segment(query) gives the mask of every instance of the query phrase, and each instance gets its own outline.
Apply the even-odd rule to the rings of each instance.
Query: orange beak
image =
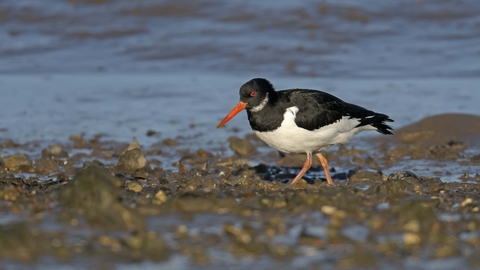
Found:
[[[245,102],[240,101],[230,112],[217,126],[217,128],[219,128],[221,127],[236,115],[246,107],[247,103]]]

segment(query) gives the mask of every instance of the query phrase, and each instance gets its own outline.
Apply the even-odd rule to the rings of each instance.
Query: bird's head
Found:
[[[225,124],[237,114],[244,109],[248,110],[251,112],[258,112],[266,106],[269,101],[269,96],[275,93],[275,91],[272,85],[268,80],[261,78],[255,78],[242,85],[239,92],[240,98],[239,102],[230,112],[217,126],[218,129]]]

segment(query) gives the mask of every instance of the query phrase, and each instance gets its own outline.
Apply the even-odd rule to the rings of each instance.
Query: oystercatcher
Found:
[[[394,122],[389,116],[371,111],[357,105],[347,103],[332,95],[318,90],[300,89],[293,89],[276,91],[268,80],[261,78],[255,78],[242,85],[239,92],[240,96],[240,101],[224,119],[218,124],[217,128],[221,127],[242,110],[246,109],[251,127],[259,138],[269,145],[285,153],[307,153],[307,158],[300,172],[290,183],[295,185],[312,165],[312,154],[316,154],[324,170],[328,184],[333,184],[329,171],[327,159],[319,151],[332,145],[346,143],[352,139],[354,135],[364,130],[375,130],[383,134],[391,134],[392,128],[384,122]]]

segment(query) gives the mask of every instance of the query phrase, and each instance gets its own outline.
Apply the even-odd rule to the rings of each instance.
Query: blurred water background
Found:
[[[13,139],[19,142],[36,141],[67,141],[70,134],[82,134],[88,137],[100,134],[105,138],[128,142],[135,138],[147,147],[166,137],[182,137],[186,145],[218,149],[225,145],[225,140],[229,135],[251,132],[245,116],[235,117],[226,129],[216,130],[215,126],[238,101],[238,88],[246,81],[254,77],[266,77],[279,89],[302,87],[327,91],[347,101],[389,114],[396,121],[394,126],[399,127],[430,115],[446,112],[478,113],[480,74],[480,2],[474,0],[452,1],[300,1],[208,1],[46,0],[40,1],[18,0],[0,0],[0,137]],[[148,130],[157,132],[155,136],[146,136]]]

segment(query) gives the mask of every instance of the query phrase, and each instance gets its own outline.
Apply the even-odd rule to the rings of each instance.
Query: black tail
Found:
[[[376,128],[379,133],[385,134],[387,135],[391,135],[392,133],[393,128],[386,124],[384,123],[387,122],[394,122],[394,120],[390,119],[389,116],[388,116],[384,114],[374,113],[374,115],[360,119],[360,123],[357,125],[360,126],[370,125]]]

